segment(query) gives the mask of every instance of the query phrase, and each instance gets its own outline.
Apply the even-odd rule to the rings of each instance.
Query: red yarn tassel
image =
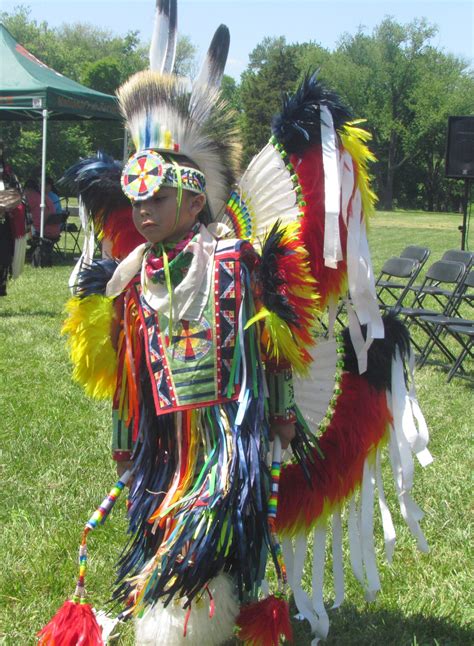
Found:
[[[289,606],[285,599],[272,595],[261,601],[243,606],[237,619],[237,625],[239,629],[239,639],[243,641],[249,646],[278,646],[280,642],[280,637],[285,637],[287,641],[292,642],[293,637],[289,613]]]
[[[37,635],[39,639],[38,646],[104,646],[102,635],[102,630],[97,621],[91,606],[85,603],[78,603],[68,600],[62,606],[52,619]]]

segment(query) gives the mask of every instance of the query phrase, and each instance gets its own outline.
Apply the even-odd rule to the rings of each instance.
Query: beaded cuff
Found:
[[[114,409],[112,412],[112,425],[113,429],[112,436],[112,455],[114,460],[119,461],[129,460],[132,450],[132,433],[133,423],[127,426],[125,422],[119,418],[118,411]]]
[[[289,367],[282,370],[276,371],[271,369],[267,370],[267,382],[269,393],[269,413],[271,421],[292,422],[296,421],[294,392],[292,375],[292,371]]]

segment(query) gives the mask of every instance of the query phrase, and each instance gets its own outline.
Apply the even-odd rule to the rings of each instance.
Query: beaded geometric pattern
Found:
[[[132,201],[149,199],[159,190],[164,178],[164,166],[165,162],[163,158],[159,153],[149,150],[138,152],[130,158],[122,173],[121,180],[122,188],[124,192]]]

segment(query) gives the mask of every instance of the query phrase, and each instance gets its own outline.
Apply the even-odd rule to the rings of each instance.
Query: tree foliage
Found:
[[[269,139],[272,117],[280,110],[282,94],[295,88],[304,75],[317,69],[322,81],[341,95],[357,118],[366,118],[366,127],[373,136],[372,147],[378,159],[373,169],[376,191],[384,208],[401,207],[447,210],[459,207],[462,185],[444,177],[444,162],[448,115],[474,114],[474,74],[466,61],[444,52],[432,44],[438,29],[422,18],[403,25],[390,17],[385,19],[370,33],[361,28],[354,35],[344,34],[333,52],[314,42],[288,44],[284,36],[264,38],[249,55],[249,63],[238,84],[231,76],[223,76],[222,94],[235,113],[235,125],[240,129],[246,163]],[[129,75],[148,66],[147,47],[141,44],[137,32],[130,31],[122,37],[87,24],[66,24],[56,29],[31,19],[28,8],[19,5],[12,13],[0,12],[0,18],[16,39],[41,60],[63,74],[94,89],[111,94]],[[118,123],[95,122],[84,124],[51,123],[48,141],[48,172],[56,177],[79,157],[91,154],[100,147],[117,157],[122,155],[123,129]],[[9,146],[11,159],[22,178],[38,172],[41,152],[41,135],[37,124],[12,123],[1,126],[1,135]],[[174,72],[193,78],[197,73],[196,48],[188,36],[179,36]]]
[[[30,10],[21,4],[12,13],[0,12],[0,19],[15,39],[39,59],[57,71],[88,87],[109,94],[114,94],[117,88],[132,74],[148,66],[148,47],[140,43],[138,32],[129,31],[123,37],[85,23],[65,24],[58,28],[52,28],[45,22],[39,22],[30,18]],[[65,169],[81,158],[94,154],[99,148],[118,158],[122,157],[124,130],[119,122],[108,122],[72,123],[51,121],[48,127],[47,173],[55,177],[60,177]],[[39,123],[27,122],[0,122],[0,136],[6,143],[8,157],[21,179],[39,176],[41,161],[41,129]],[[178,40],[175,70],[181,74],[192,74],[195,70],[194,56],[197,50],[187,36],[179,36]]]

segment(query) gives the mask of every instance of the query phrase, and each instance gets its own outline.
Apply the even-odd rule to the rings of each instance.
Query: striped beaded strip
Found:
[[[278,504],[279,483],[281,470],[281,443],[278,435],[274,441],[273,453],[271,471],[271,492],[268,504],[268,523],[270,534],[270,539],[273,547],[273,551],[279,568],[279,579],[284,586],[287,582],[287,573],[283,558],[282,550],[276,530],[276,519]]]
[[[126,471],[110,491],[85,525],[79,550],[79,574],[73,598],[74,603],[86,603],[85,598],[85,578],[87,567],[87,536],[89,532],[96,528],[98,524],[103,524],[128,481],[131,475],[131,471]]]

